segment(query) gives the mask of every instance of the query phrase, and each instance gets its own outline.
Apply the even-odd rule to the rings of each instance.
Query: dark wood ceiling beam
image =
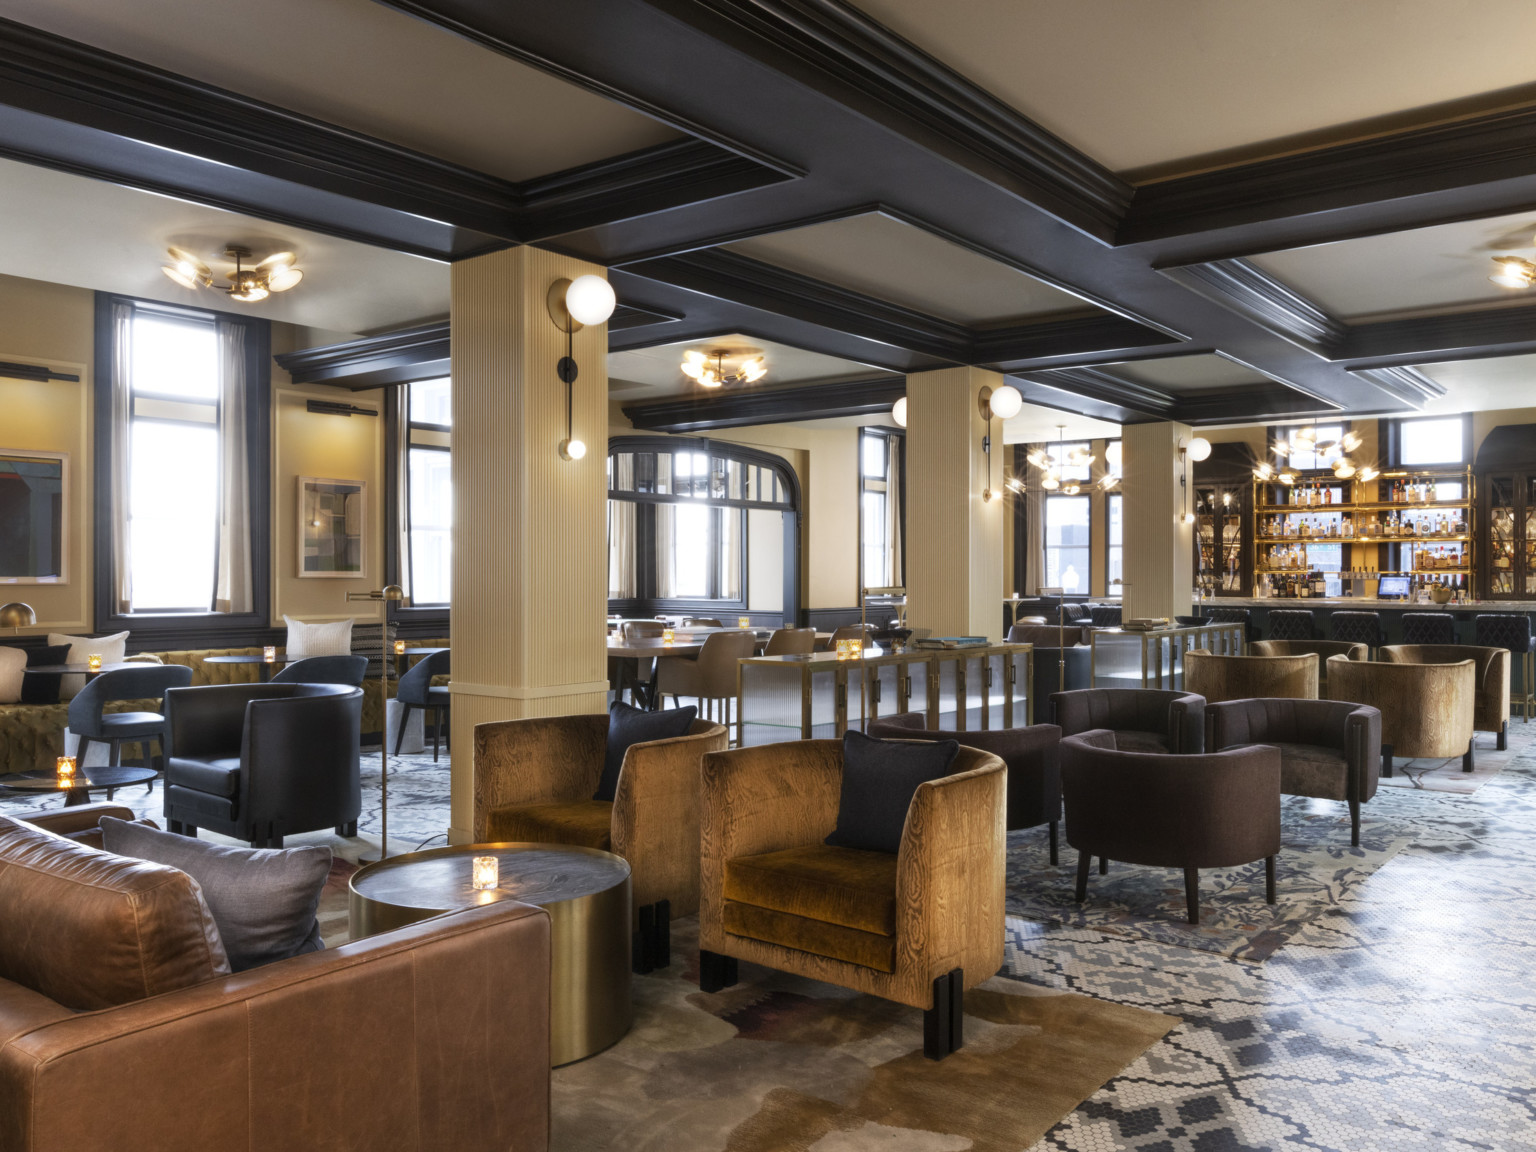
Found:
[[[635,428],[651,431],[679,433],[755,425],[847,417],[865,417],[888,413],[896,401],[907,393],[905,376],[894,376],[806,385],[801,387],[754,391],[730,392],[682,399],[623,405],[622,410]]]
[[[1368,322],[1346,325],[1333,357],[1351,368],[1386,367],[1536,353],[1536,304],[1477,309],[1440,315]]]

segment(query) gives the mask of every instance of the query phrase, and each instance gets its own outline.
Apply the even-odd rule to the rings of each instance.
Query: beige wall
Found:
[[[0,449],[23,449],[68,453],[68,522],[65,582],[51,585],[0,583],[0,601],[20,600],[34,607],[39,622],[23,634],[39,634],[54,631],[80,632],[90,630],[92,613],[91,460],[93,331],[94,293],[81,289],[0,275],[0,360],[43,365],[80,378],[78,383],[62,381],[36,382],[0,377]]]

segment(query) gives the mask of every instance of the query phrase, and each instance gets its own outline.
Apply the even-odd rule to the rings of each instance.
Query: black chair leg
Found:
[[[1507,750],[1508,730],[1508,720],[1502,722],[1497,734],[1496,745],[1496,749],[1500,751]]]
[[[1077,872],[1076,895],[1076,902],[1081,903],[1086,901],[1088,880],[1093,856],[1086,850],[1079,853]]]
[[[406,703],[401,703],[401,718],[397,733],[396,751],[395,755],[399,756],[403,743],[403,738],[411,711],[413,706]]]
[[[1265,858],[1266,903],[1272,905],[1276,903],[1276,858],[1272,855]]]
[[[442,709],[433,707],[433,757],[434,763],[438,762],[440,746]]]
[[[1465,773],[1471,773],[1474,769],[1474,760],[1475,736],[1469,743],[1468,747],[1462,758],[1462,771]]]
[[[646,974],[652,971],[652,938],[654,931],[655,905],[643,905],[636,910],[637,918],[637,927],[632,938],[632,971],[636,974]],[[702,955],[701,953],[701,989],[703,980]]]
[[[934,979],[932,989],[933,1007],[924,1012],[924,1054],[927,1059],[938,1061],[963,1047],[963,1016],[964,994],[963,969],[957,968]]]
[[[1105,857],[1101,856],[1099,859],[1099,875],[1107,875],[1109,868],[1109,860]]]
[[[653,929],[651,961],[654,968],[669,968],[671,961],[670,918],[670,901],[665,899],[655,902],[655,921]]]
[[[1052,865],[1059,865],[1058,834],[1058,821],[1049,821],[1049,858]]]
[[[1389,744],[1383,744],[1381,747],[1381,768],[1380,773],[1382,777],[1391,778],[1393,775],[1393,746]]]
[[[1198,868],[1191,866],[1185,866],[1184,873],[1188,921],[1192,925],[1199,925],[1199,901]]]
[[[78,739],[76,752],[77,764],[79,770],[83,776],[87,757],[87,751],[90,743],[90,739],[82,735]]]
[[[736,958],[701,949],[699,953],[699,985],[701,992],[714,993],[738,983],[738,964]]]
[[[1360,843],[1360,801],[1356,798],[1351,798],[1348,802],[1349,806],[1352,832],[1352,846],[1358,847]]]
[[[335,826],[335,831],[337,835],[345,838],[354,838],[357,834],[357,822],[355,820],[344,824]]]

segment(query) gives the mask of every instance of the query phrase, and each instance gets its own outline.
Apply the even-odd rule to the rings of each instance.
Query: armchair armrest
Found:
[[[955,967],[964,968],[967,988],[994,975],[1003,962],[1006,776],[1003,763],[997,756],[962,747],[950,776],[920,785],[909,809],[897,863],[897,969],[925,983]]]
[[[729,736],[722,725],[696,719],[688,735],[633,745],[627,750],[615,797],[612,818],[612,850],[626,859],[632,867],[633,904],[643,906],[665,897],[672,901],[671,914],[674,918],[697,911],[700,861],[700,823],[701,758],[705,753],[725,751]]]
[[[475,795],[474,824],[476,838],[485,839],[491,813],[500,808],[516,805],[569,802],[590,799],[598,787],[603,767],[609,718],[604,713],[572,716],[531,718],[480,724],[474,728]]]
[[[549,919],[542,909],[502,901],[424,921],[400,930],[103,1011],[76,1014],[15,1037],[0,1050],[0,1115],[19,1127],[10,1146],[42,1152],[105,1146],[184,1152],[256,1142],[271,1148],[394,1147],[488,1152],[547,1149],[549,1116]],[[368,1052],[364,1074],[336,1052]],[[145,1100],[167,1101],[167,1086],[174,1086],[175,1106],[146,1107]]]
[[[1375,794],[1381,767],[1382,732],[1380,711],[1372,707],[1361,707],[1350,712],[1345,721],[1345,756],[1358,799],[1366,800]]]
[[[1205,728],[1204,713],[1207,701],[1199,694],[1187,693],[1170,702],[1168,713],[1168,737],[1170,750],[1183,754],[1198,754],[1204,751]]]

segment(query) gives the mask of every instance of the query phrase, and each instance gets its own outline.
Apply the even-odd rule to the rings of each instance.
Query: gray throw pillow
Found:
[[[312,846],[287,849],[255,849],[221,846],[103,815],[100,819],[104,849],[113,854],[169,865],[191,876],[197,882],[222,938],[233,971],[238,972],[323,948],[316,913],[333,858],[330,847]]]
[[[873,739],[850,728],[843,739],[843,769],[836,829],[823,840],[827,845],[898,854],[908,810],[919,785],[949,775],[960,745],[954,740],[915,742]]]

